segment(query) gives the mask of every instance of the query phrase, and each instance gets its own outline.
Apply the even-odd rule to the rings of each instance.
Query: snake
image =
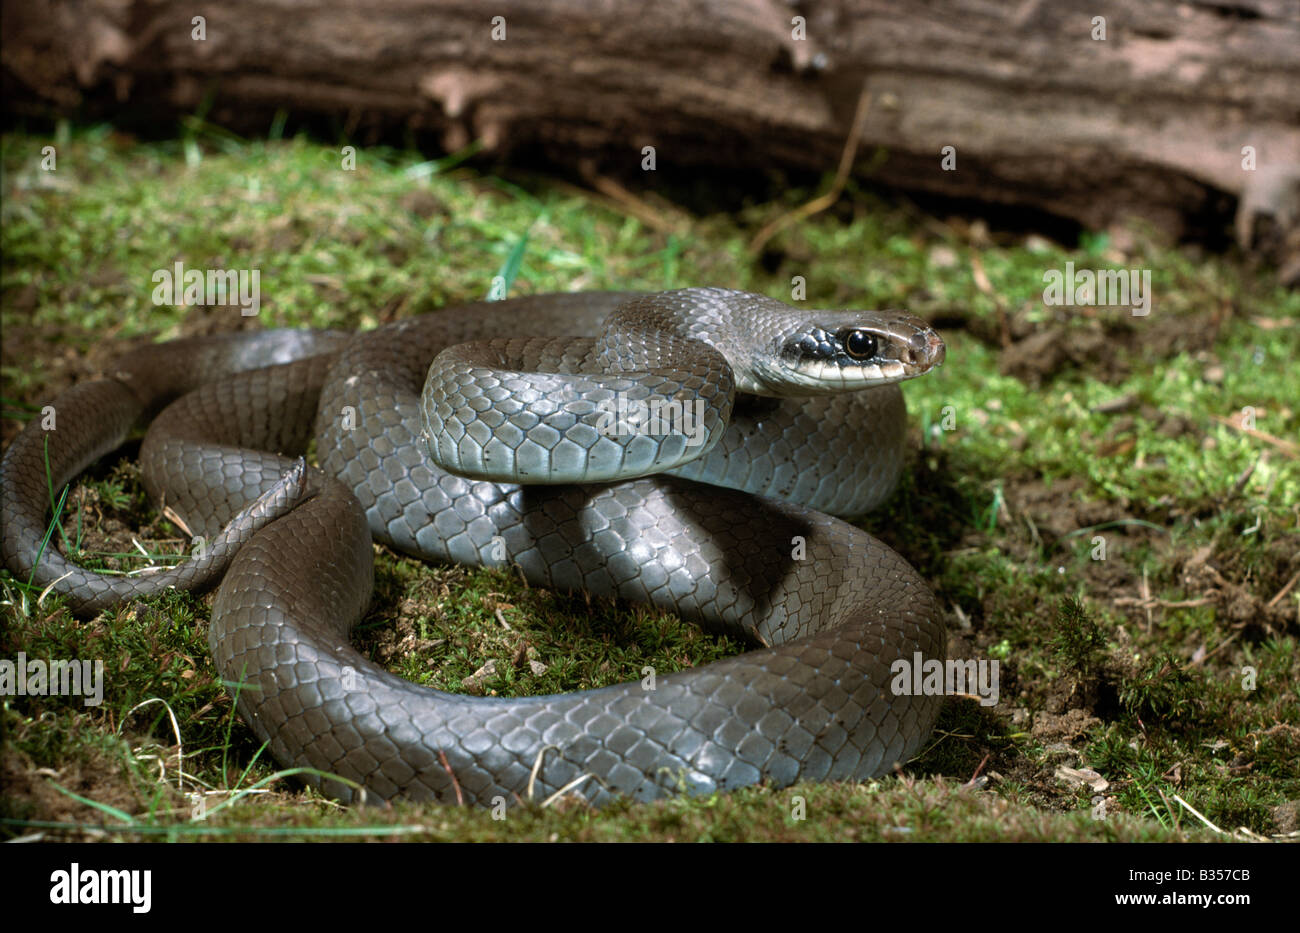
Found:
[[[493,807],[569,795],[598,806],[614,799],[713,794],[748,785],[866,779],[890,772],[915,756],[933,730],[943,698],[897,689],[896,664],[946,657],[943,615],[927,582],[897,553],[851,522],[888,498],[903,472],[907,413],[899,384],[943,362],[944,342],[924,320],[902,311],[812,309],[726,288],[689,288],[669,292],[561,292],[455,306],[352,333],[309,330],[250,331],[145,345],[121,357],[104,375],[62,392],[22,429],[0,460],[0,557],[16,579],[60,594],[78,615],[175,588],[214,589],[209,634],[212,658],[242,717],[279,763],[345,804],[404,798]],[[612,686],[548,696],[504,697],[446,693],[405,681],[358,653],[348,634],[367,611],[373,590],[373,541],[426,560],[511,569],[532,586],[632,601],[745,641],[749,651],[705,665]],[[168,569],[125,575],[83,569],[47,536],[54,492],[146,425],[139,456],[144,489],[197,542],[188,559]]]

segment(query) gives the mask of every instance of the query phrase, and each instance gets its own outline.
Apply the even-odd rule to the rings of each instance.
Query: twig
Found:
[[[453,788],[455,792],[458,806],[464,806],[463,795],[457,779],[449,764],[444,751],[439,748],[438,755],[441,763],[451,780]]]
[[[1138,406],[1140,400],[1136,394],[1130,393],[1102,402],[1092,407],[1090,412],[1101,414],[1112,414],[1126,412]]]
[[[684,221],[666,216],[665,212],[658,210],[617,182],[610,178],[600,175],[589,164],[581,166],[584,178],[614,209],[633,217],[652,229],[663,233],[681,235],[687,225]]]
[[[541,807],[546,808],[572,790],[593,777],[593,775],[584,773],[571,781],[553,793],[552,795],[542,802]]]
[[[155,703],[159,703],[166,709],[177,743],[178,791],[183,790],[182,780],[183,772],[183,743],[178,723],[174,712],[168,701],[156,697],[147,699],[137,704],[127,711],[118,726],[119,736],[127,718],[140,709]],[[165,765],[160,758],[160,764],[164,769],[165,778]]]
[[[559,750],[558,746],[550,745],[543,745],[539,750],[536,756],[531,771],[526,790],[529,801],[534,800],[535,783],[542,765],[544,757],[547,751],[552,749]]]
[[[1300,579],[1300,571],[1297,571],[1288,581],[1276,595],[1271,599],[1267,605],[1268,609],[1276,606],[1296,584]]]
[[[1146,631],[1149,636],[1152,632],[1153,620],[1152,606],[1150,604],[1152,599],[1149,585],[1148,570],[1144,563],[1143,570],[1141,596],[1147,601],[1144,607],[1147,619]]]
[[[749,245],[750,254],[758,254],[771,238],[787,226],[825,210],[834,204],[842,193],[848,179],[860,143],[862,130],[870,108],[871,97],[865,80],[858,100],[854,119],[844,146],[836,175],[829,190],[824,194],[777,218],[762,228]]]
[[[1146,597],[1117,597],[1113,599],[1113,604],[1117,606],[1129,606],[1149,609],[1154,607],[1167,608],[1191,608],[1209,604],[1214,601],[1209,598],[1200,598],[1191,600],[1171,601]]]
[[[1175,800],[1186,809],[1212,830],[1217,833],[1222,834],[1222,830],[1216,826],[1178,795],[1174,793],[1173,798]]]
[[[986,753],[972,775],[972,776],[964,786],[967,787],[973,787],[976,781],[988,760],[990,756]]]
[[[1233,419],[1217,415],[1211,415],[1212,420],[1272,445],[1288,457],[1300,459],[1300,447],[1292,442],[1272,435],[1254,428],[1250,428]]]
[[[1263,454],[1247,467],[1237,478],[1231,490],[1230,497],[1235,497],[1241,494],[1261,461],[1268,454]]]
[[[1211,651],[1198,660],[1193,661],[1190,666],[1197,666],[1206,662],[1235,640],[1239,636],[1240,632],[1234,632]]]

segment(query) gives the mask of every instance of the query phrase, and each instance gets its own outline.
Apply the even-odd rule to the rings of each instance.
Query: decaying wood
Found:
[[[1173,233],[1219,224],[1239,197],[1245,207],[1237,228],[1243,242],[1260,238],[1254,221],[1271,213],[1285,234],[1300,222],[1300,6],[1295,0],[928,0],[794,0],[339,0],[176,4],[145,0],[4,0],[3,75],[10,112],[165,118],[204,109],[208,119],[245,131],[263,132],[276,111],[333,116],[356,139],[398,127],[435,132],[449,151],[479,140],[497,154],[539,153],[558,161],[637,171],[651,146],[660,177],[709,165],[834,169],[864,85],[872,103],[859,140],[855,175],[906,189],[1042,209],[1099,228],[1137,216]],[[944,170],[941,153],[951,145],[956,170]]]

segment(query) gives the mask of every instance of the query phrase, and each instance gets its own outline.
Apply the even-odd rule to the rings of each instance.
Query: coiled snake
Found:
[[[362,333],[277,331],[175,341],[131,352],[108,379],[78,385],[54,400],[55,430],[35,418],[7,450],[0,467],[4,562],[21,580],[32,576],[48,521],[50,495],[155,413],[140,452],[146,489],[208,543],[202,554],[170,570],[128,577],[96,575],[47,547],[33,576],[85,612],[170,586],[203,586],[224,575],[213,604],[210,643],[221,676],[238,684],[237,709],[280,762],[337,774],[377,795],[488,803],[567,788],[597,804],[618,793],[645,800],[678,790],[701,794],[759,782],[867,778],[909,759],[929,734],[942,698],[891,694],[891,661],[944,657],[944,633],[937,604],[922,580],[900,557],[865,532],[823,513],[862,514],[890,493],[901,471],[905,412],[898,383],[942,362],[943,342],[923,321],[898,312],[809,311],[738,291],[690,289],[649,295],[602,293],[547,295],[445,310]],[[571,694],[514,699],[449,695],[413,685],[373,665],[348,644],[348,631],[369,605],[373,537],[403,552],[469,564],[516,565],[531,584],[644,602],[762,646],[740,656],[655,679]],[[326,778],[320,788],[347,802],[359,796],[352,785]],[[295,459],[314,437],[319,470]]]

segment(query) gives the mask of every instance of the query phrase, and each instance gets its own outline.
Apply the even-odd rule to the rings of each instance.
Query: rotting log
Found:
[[[869,93],[870,109],[861,126],[855,174],[881,185],[1046,211],[1100,229],[1138,217],[1173,235],[1222,231],[1239,201],[1238,240],[1266,244],[1284,262],[1300,225],[1300,7],[1298,0],[1027,0],[1019,3],[984,0],[794,0],[489,0],[255,0],[186,4],[138,0],[3,0],[3,83],[10,115],[44,114],[163,120],[195,111],[233,130],[263,132],[276,111],[330,116],[358,140],[399,128],[435,133],[449,152],[479,140],[488,152],[508,157],[524,152],[616,174],[639,167],[652,146],[656,172],[688,172],[702,166],[830,170],[843,150],[860,94]]]

